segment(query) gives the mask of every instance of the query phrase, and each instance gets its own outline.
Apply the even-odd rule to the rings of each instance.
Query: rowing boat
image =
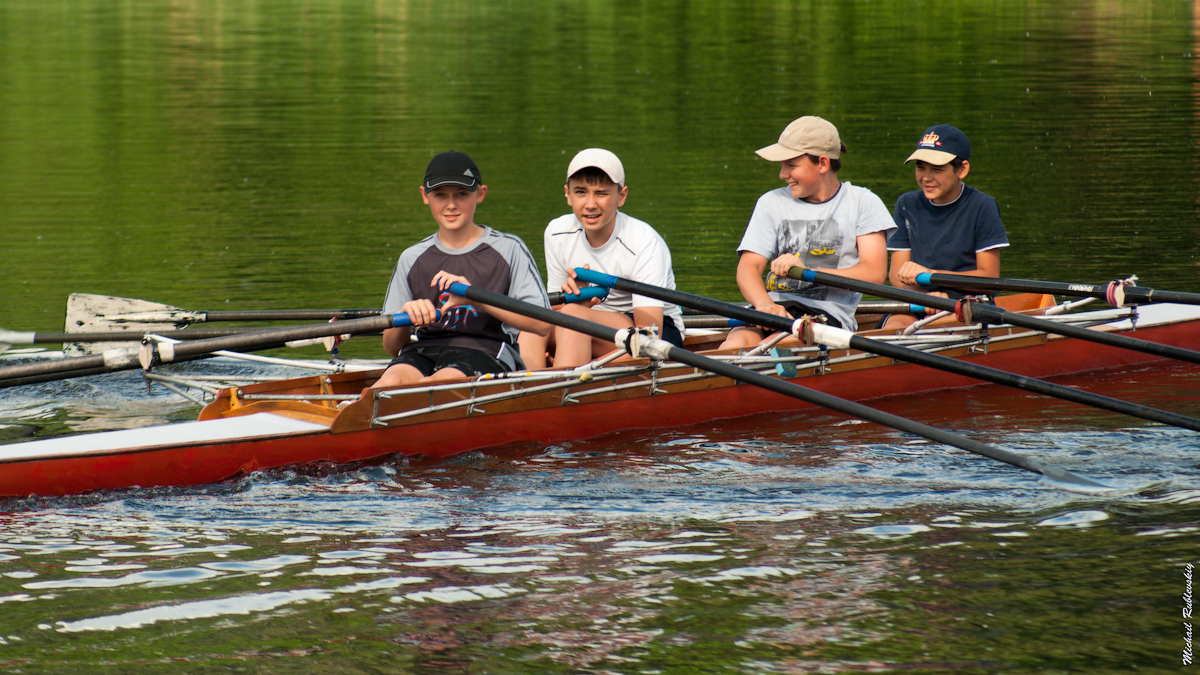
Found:
[[[219,389],[195,421],[0,445],[0,496],[76,494],[105,489],[213,484],[257,471],[317,462],[383,462],[398,456],[445,457],[512,444],[546,444],[585,439],[620,430],[675,427],[772,411],[793,411],[812,406],[690,366],[637,359],[598,364],[589,369],[533,371],[508,377],[450,381],[433,386],[409,386],[387,391],[368,389],[383,370],[334,373]],[[906,336],[867,330],[864,335],[1034,378],[1148,363],[1161,357],[1010,325],[965,325],[949,319]],[[688,337],[688,348],[853,401],[979,384],[976,380],[850,349],[807,346],[792,338],[779,343],[768,353],[755,356],[713,350],[721,335]],[[1200,344],[1200,307],[1160,304],[1064,314],[1053,319],[1175,346]],[[997,299],[1004,308],[1028,315],[1053,315],[1053,298],[1021,293]],[[148,379],[172,379],[149,372]]]

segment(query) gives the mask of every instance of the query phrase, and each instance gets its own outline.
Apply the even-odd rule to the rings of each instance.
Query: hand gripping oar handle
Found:
[[[1200,364],[1200,352],[1132,338],[1122,335],[1097,331],[1011,312],[990,304],[963,300],[957,301],[899,288],[871,283],[810,269],[794,267],[789,271],[789,277],[820,284],[893,299],[924,304],[938,309],[954,312],[965,323],[1005,323],[1106,345],[1194,363]]]
[[[575,303],[597,298],[604,298],[607,294],[607,289],[594,286],[581,288],[579,294],[573,294],[562,292],[554,292],[548,294],[550,306],[554,306],[566,303]]]
[[[625,346],[633,356],[646,356],[660,360],[672,360],[722,376],[759,387],[855,417],[874,422],[1013,465],[1031,472],[1042,474],[1055,487],[1090,493],[1108,492],[1117,489],[1055,466],[1045,465],[1015,453],[905,418],[720,361],[674,346],[663,340],[640,334],[631,328],[620,330],[533,305],[496,293],[455,282],[449,286],[450,293],[582,333],[592,337]]]
[[[1016,279],[988,278],[938,273],[923,273],[916,276],[917,283],[925,287],[940,287],[989,291],[1006,291],[1056,294],[1074,297],[1090,297],[1106,301],[1115,306],[1157,303],[1200,304],[1200,293],[1161,290],[1114,281],[1100,285]]]
[[[30,377],[66,373],[65,377],[72,377],[77,372],[90,374],[148,367],[154,364],[203,358],[215,352],[261,349],[279,346],[290,341],[346,334],[365,333],[412,325],[407,313],[371,317],[285,328],[266,329],[258,332],[199,340],[176,344],[147,342],[140,347],[110,349],[101,355],[43,361],[0,368],[0,388],[27,382]]]
[[[1191,430],[1200,431],[1200,419],[1165,411],[1000,370],[857,335],[849,331],[819,324],[812,324],[814,335],[823,344],[837,348],[854,349],[994,383]],[[748,324],[793,333],[794,321],[740,306],[688,293],[658,287],[577,268],[577,278],[592,283],[610,284],[615,288],[661,300],[704,309],[713,313],[734,317]]]

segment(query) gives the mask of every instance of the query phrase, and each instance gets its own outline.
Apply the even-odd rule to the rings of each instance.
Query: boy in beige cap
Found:
[[[881,199],[867,189],[837,180],[841,166],[840,155],[847,151],[835,126],[820,117],[804,116],[789,124],[774,144],[755,151],[762,158],[782,164],[779,176],[787,185],[761,195],[738,249],[737,283],[745,299],[757,310],[787,318],[809,315],[823,316],[829,324],[856,331],[855,311],[862,294],[805,282],[787,277],[791,267],[804,267],[873,283],[883,283],[887,273],[886,236],[897,228]],[[733,329],[721,348],[743,348],[755,345],[764,338],[763,330],[748,326]]]

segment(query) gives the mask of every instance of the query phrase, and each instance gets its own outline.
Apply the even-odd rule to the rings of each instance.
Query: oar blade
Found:
[[[1121,486],[1108,484],[1073,472],[1058,466],[1040,466],[1042,477],[1039,481],[1044,484],[1061,490],[1084,494],[1110,496],[1118,496],[1139,493],[1144,487]]]
[[[104,332],[129,332],[135,341],[120,343],[93,344],[89,343],[64,343],[63,352],[69,356],[80,356],[101,353],[109,348],[135,346],[144,334],[174,330],[187,325],[186,323],[165,322],[159,323],[132,323],[115,321],[111,318],[134,313],[159,312],[183,312],[187,310],[139,299],[83,293],[74,293],[68,296],[65,324],[65,333]]]

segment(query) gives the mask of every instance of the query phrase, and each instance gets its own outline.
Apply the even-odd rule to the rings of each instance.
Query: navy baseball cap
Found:
[[[481,181],[481,175],[477,166],[469,156],[461,152],[455,151],[448,151],[435,156],[429,164],[425,173],[423,187],[428,191],[444,185],[455,185],[463,187],[471,191],[476,191]]]
[[[971,150],[968,138],[962,131],[952,125],[944,124],[930,127],[926,130],[917,144],[916,149],[904,163],[919,160],[938,166],[948,164],[954,159],[969,160]]]

